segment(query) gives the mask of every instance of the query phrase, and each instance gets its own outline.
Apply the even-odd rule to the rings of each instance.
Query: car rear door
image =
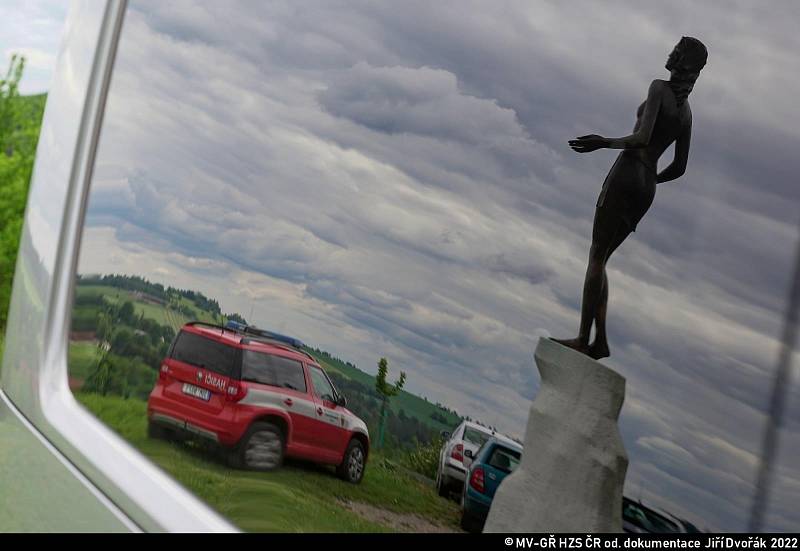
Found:
[[[242,380],[248,383],[248,394],[241,404],[252,406],[274,409],[285,412],[290,417],[292,424],[289,445],[293,451],[303,455],[308,455],[308,448],[314,445],[314,434],[317,422],[316,405],[303,365],[300,361],[254,350],[246,349],[242,351]]]

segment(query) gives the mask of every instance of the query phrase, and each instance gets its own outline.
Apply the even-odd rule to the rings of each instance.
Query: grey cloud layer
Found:
[[[531,364],[536,336],[574,332],[594,199],[612,158],[609,153],[575,157],[564,141],[583,132],[625,135],[651,78],[664,76],[663,61],[680,34],[694,34],[709,42],[710,60],[693,96],[696,132],[689,173],[678,183],[661,188],[651,214],[610,264],[612,364],[628,378],[629,394],[621,426],[631,458],[629,488],[645,484],[649,500],[726,530],[744,527],[779,329],[799,208],[797,185],[787,178],[788,144],[800,145],[785,118],[774,113],[788,104],[786,94],[754,82],[763,102],[737,84],[736,64],[769,54],[763,77],[785,83],[786,47],[798,41],[778,15],[749,24],[746,4],[738,16],[711,4],[623,10],[621,4],[501,3],[487,13],[487,4],[247,3],[247,20],[230,17],[232,6],[134,2],[119,54],[90,205],[89,241],[106,244],[83,252],[83,271],[111,271],[101,251],[139,245],[129,269],[156,280],[197,288],[248,314],[249,304],[257,304],[256,321],[301,336],[369,369],[381,354],[408,371],[410,388],[510,431],[521,432],[538,379]],[[791,529],[800,519],[789,505],[800,500],[798,466],[781,462],[782,485],[770,510],[771,529]],[[799,453],[797,421],[786,425],[784,445]],[[726,36],[724,24],[741,35]]]

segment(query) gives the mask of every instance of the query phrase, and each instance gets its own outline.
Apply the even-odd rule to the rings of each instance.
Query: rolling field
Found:
[[[336,477],[332,468],[291,461],[275,472],[265,473],[231,470],[212,453],[190,444],[176,444],[150,439],[146,435],[146,402],[139,400],[79,393],[75,395],[82,404],[161,468],[243,530],[263,532],[373,532],[396,531],[458,531],[459,511],[456,504],[437,495],[434,488],[418,481],[395,468],[376,453],[371,455],[362,483],[358,485],[347,484]]]
[[[81,284],[76,287],[76,296],[105,296],[107,301],[113,304],[130,300],[137,315],[141,314],[145,317],[153,320],[160,324],[170,326],[177,331],[182,325],[191,320],[182,313],[167,307],[136,299],[131,292],[108,285],[87,285]],[[193,319],[212,322],[214,316],[208,312],[200,312],[196,308],[192,308],[196,315]],[[182,298],[182,304],[190,306],[191,302]]]

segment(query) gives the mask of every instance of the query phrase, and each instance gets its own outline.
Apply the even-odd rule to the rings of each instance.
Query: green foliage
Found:
[[[106,353],[101,358],[96,368],[89,376],[82,387],[83,391],[97,393],[101,395],[113,394],[125,398],[133,397],[143,400],[147,399],[154,385],[157,376],[157,372],[137,358],[124,357],[111,353]]]
[[[132,301],[125,301],[119,309],[117,313],[117,317],[122,323],[129,324],[133,323],[135,314],[135,310]]]
[[[417,472],[430,479],[435,479],[438,467],[439,455],[444,441],[439,437],[426,444],[421,444],[411,451],[401,456],[401,464],[416,472]]]
[[[25,97],[19,95],[18,87],[24,71],[25,59],[14,54],[5,76],[0,79],[0,330],[5,328],[12,281],[16,264],[16,259],[28,189],[44,106],[44,95]]]
[[[378,432],[378,436],[376,444],[378,448],[382,448],[384,444],[385,434],[386,420],[389,398],[397,395],[401,391],[406,379],[406,373],[402,371],[399,379],[393,385],[389,385],[386,380],[388,372],[388,362],[385,358],[381,358],[378,363],[378,372],[376,379],[375,387],[382,398]]]
[[[406,372],[401,372],[400,378],[396,381],[394,385],[389,385],[386,380],[388,372],[388,362],[385,358],[381,358],[378,363],[378,372],[376,379],[375,387],[378,392],[387,399],[398,394],[403,387],[406,379]]]

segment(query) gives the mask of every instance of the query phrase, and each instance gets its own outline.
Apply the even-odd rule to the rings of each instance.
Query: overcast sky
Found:
[[[575,154],[565,144],[573,136],[596,132],[613,138],[629,133],[652,78],[668,78],[664,62],[681,35],[697,36],[707,44],[710,58],[690,98],[695,126],[688,170],[680,180],[660,185],[652,209],[609,264],[611,358],[602,361],[628,378],[621,428],[630,461],[625,492],[713,529],[746,529],[770,384],[776,361],[800,214],[800,187],[793,175],[799,150],[796,59],[800,3],[771,2],[769,12],[750,2],[623,3],[619,2],[328,2],[133,2],[125,24],[105,121],[80,266],[82,273],[124,272],[203,292],[263,327],[287,332],[374,372],[378,357],[389,357],[390,373],[408,371],[408,389],[514,434],[521,434],[539,381],[532,356],[539,335],[575,336],[595,199],[616,153]],[[766,528],[795,531],[800,523],[800,403],[792,391]],[[52,23],[34,7],[11,33],[2,22],[1,51],[25,47],[53,58]],[[31,91],[49,79],[41,74]]]
[[[25,74],[20,86],[21,94],[32,94],[44,92],[49,89],[56,58],[62,35],[62,27],[70,4],[63,0],[42,0],[24,1],[0,0],[0,67],[4,76],[12,55],[17,53],[26,57],[26,67]]]

